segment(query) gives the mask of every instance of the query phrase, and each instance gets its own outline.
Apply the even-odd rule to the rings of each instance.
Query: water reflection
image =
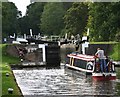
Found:
[[[15,76],[17,80],[17,82],[22,91],[23,94],[26,95],[92,95],[116,95],[117,93],[117,89],[115,88],[116,84],[116,82],[114,81],[93,81],[91,78],[91,76],[85,77],[87,76],[81,76],[78,72],[72,71],[67,70],[67,72],[64,68],[64,66],[60,67],[62,68],[55,68],[51,69],[41,68],[27,69],[17,70],[13,70]]]
[[[117,78],[115,82],[116,82],[116,87],[117,95],[120,95],[120,68],[116,68],[117,76]]]
[[[93,81],[92,85],[93,89],[93,93],[96,95],[116,95],[115,84],[115,82],[113,81]]]

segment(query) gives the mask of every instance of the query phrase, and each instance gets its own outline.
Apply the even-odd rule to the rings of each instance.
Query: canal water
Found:
[[[114,95],[120,95],[120,79],[118,76],[117,79],[114,81],[96,81],[92,80],[91,76],[83,76],[78,73],[79,72],[68,70],[66,70],[63,65],[59,68],[26,68],[19,70],[13,70],[14,74],[16,78],[16,80],[24,96],[25,95],[108,95],[112,97]],[[119,72],[120,70],[120,68],[116,70]]]
[[[25,97],[27,96],[25,95],[33,95],[30,97],[35,97],[35,95],[42,95],[41,97],[46,95],[52,97],[56,96],[57,97],[62,96],[66,97],[69,96],[71,97],[77,95],[87,95],[89,96],[96,95],[95,97],[98,95],[102,95],[102,97],[103,97],[106,95],[108,97],[112,97],[116,95],[119,95],[120,97],[120,68],[116,68],[117,75],[117,79],[113,81],[94,81],[91,76],[84,76],[79,73],[80,72],[65,69],[64,64],[61,64],[61,67],[51,68],[42,67],[32,68],[14,69],[13,72],[15,76],[17,82],[24,96]],[[65,54],[61,54],[64,62],[66,54],[66,52],[63,53]],[[67,53],[69,53],[68,51]]]

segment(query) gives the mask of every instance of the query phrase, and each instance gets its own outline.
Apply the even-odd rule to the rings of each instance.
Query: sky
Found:
[[[11,2],[15,3],[15,4],[18,9],[18,10],[22,12],[22,16],[24,16],[26,12],[26,7],[30,4],[30,0],[8,0]]]

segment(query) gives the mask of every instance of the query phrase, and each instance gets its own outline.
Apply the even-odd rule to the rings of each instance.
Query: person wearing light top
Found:
[[[96,55],[100,60],[100,62],[101,66],[100,64],[101,70],[101,72],[105,72],[104,71],[106,72],[107,70],[106,66],[107,68],[106,62],[105,58],[106,60],[106,58],[104,54],[104,50],[103,50],[99,48],[97,48],[97,52],[95,53],[95,57]]]

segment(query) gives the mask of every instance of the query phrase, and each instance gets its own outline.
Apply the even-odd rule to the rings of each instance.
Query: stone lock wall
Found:
[[[18,45],[7,45],[7,53],[13,56],[18,57],[19,57],[19,49],[18,51],[19,47],[21,49],[25,49],[26,51],[25,55],[24,53],[24,58],[23,58],[25,62],[35,62],[35,63],[39,62],[43,62],[43,55],[42,48],[39,48],[38,44],[32,45],[28,44],[30,45],[18,44],[20,45],[16,44]],[[45,50],[46,54],[45,57],[46,55],[46,64],[49,65],[53,65],[57,66],[55,65],[60,65],[60,46],[54,45],[47,45],[49,46],[45,46]]]
[[[64,62],[66,59],[66,55],[69,53],[75,52],[75,45],[62,45],[61,47],[56,45],[49,45],[45,47],[46,51],[46,63],[51,65],[56,64],[54,65],[59,64],[61,63],[59,62]],[[32,45],[27,45],[19,44],[13,45],[13,44],[11,45],[7,45],[7,53],[13,56],[18,57],[19,57],[19,51],[16,49],[20,48],[28,50],[27,51],[27,52],[24,57],[25,61],[32,62],[41,62],[43,61],[42,50],[41,48],[38,48],[38,44]],[[105,55],[108,56],[112,51],[115,44],[89,44],[89,46],[90,47],[86,48],[86,54],[90,55],[94,55],[96,52],[98,47],[104,50],[105,51]]]
[[[23,45],[19,44],[15,44],[17,45],[7,45],[7,53],[15,57],[19,57],[19,50],[17,49],[23,49],[21,50],[25,49],[26,51],[26,53],[24,55],[24,60],[27,61],[36,61],[37,62],[42,61],[42,50],[38,48],[38,45],[27,45],[21,44]]]

